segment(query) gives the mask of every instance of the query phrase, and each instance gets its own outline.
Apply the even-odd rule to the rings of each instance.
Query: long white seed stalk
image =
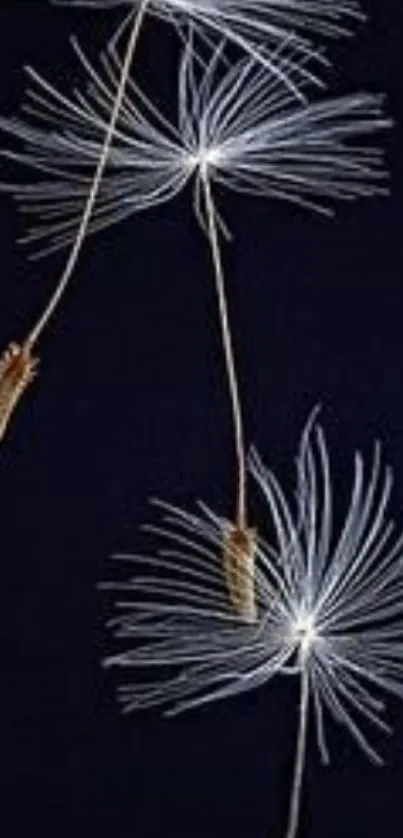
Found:
[[[216,216],[210,182],[207,172],[201,174],[205,197],[209,238],[214,266],[214,276],[218,300],[219,314],[226,365],[233,415],[238,473],[236,525],[241,530],[245,530],[247,525],[246,482],[246,460],[243,423],[241,403],[229,320],[228,307],[216,220]]]
[[[294,776],[290,803],[288,827],[286,834],[286,838],[296,838],[299,820],[301,794],[303,775],[305,760],[307,733],[309,701],[309,676],[305,666],[303,666],[301,673],[301,685],[299,709],[299,725],[294,767]]]

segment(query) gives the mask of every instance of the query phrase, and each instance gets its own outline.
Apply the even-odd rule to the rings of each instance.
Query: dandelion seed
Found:
[[[22,395],[35,376],[37,371],[37,359],[32,356],[30,347],[25,345],[20,346],[12,341],[8,346],[0,358],[0,442],[4,437],[12,414]]]
[[[77,227],[69,240],[74,243],[65,267],[47,306],[30,333],[26,342],[31,347],[35,344],[59,303],[75,268],[89,225],[107,161],[124,98],[130,70],[145,15],[149,11],[175,21],[178,13],[181,21],[193,18],[200,23],[208,25],[221,33],[226,32],[229,23],[229,33],[232,39],[277,74],[299,95],[299,91],[289,80],[287,73],[279,70],[276,64],[261,50],[253,45],[257,37],[277,41],[283,34],[277,23],[292,24],[304,28],[305,23],[329,34],[340,34],[339,19],[345,15],[355,17],[359,16],[355,0],[346,0],[334,10],[326,7],[330,0],[311,0],[303,15],[295,4],[294,0],[286,0],[285,9],[283,0],[278,7],[278,0],[260,0],[250,4],[247,10],[239,8],[232,2],[228,8],[226,1],[218,0],[214,3],[196,0],[128,0],[134,11],[129,15],[131,26],[127,47],[118,79],[114,79],[115,91],[113,99],[108,102],[109,113],[100,142],[99,151],[89,181],[84,203],[78,210]],[[83,5],[110,7],[119,4],[111,0],[95,2],[84,0]],[[72,0],[71,5],[80,5],[80,1]],[[270,12],[266,21],[266,11]],[[208,43],[208,38],[201,36]],[[298,69],[297,62],[294,69]]]
[[[274,548],[257,539],[254,576],[256,615],[251,625],[235,617],[223,592],[223,574],[215,553],[226,525],[204,506],[198,516],[165,505],[166,523],[156,530],[165,541],[164,549],[155,557],[131,557],[136,572],[128,582],[108,586],[125,594],[117,603],[117,615],[109,623],[119,642],[125,641],[129,648],[111,656],[105,664],[140,671],[153,666],[160,675],[147,683],[137,682],[122,687],[118,693],[125,711],[161,705],[171,714],[260,686],[276,675],[297,676],[300,682],[299,727],[287,838],[296,838],[309,715],[313,715],[319,752],[324,763],[330,761],[325,732],[326,712],[346,728],[368,757],[377,765],[382,761],[366,735],[367,724],[388,733],[381,691],[403,698],[403,536],[393,536],[393,525],[386,516],[393,481],[390,469],[382,470],[379,444],[376,448],[370,472],[365,469],[361,454],[356,454],[353,487],[342,527],[335,533],[332,484],[329,457],[322,429],[311,420],[304,432],[297,461],[297,497],[291,504],[276,478],[253,452],[250,468],[267,501],[271,527],[275,534]]]

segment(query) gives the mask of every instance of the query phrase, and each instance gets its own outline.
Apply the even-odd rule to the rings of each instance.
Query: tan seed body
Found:
[[[30,348],[26,346],[21,346],[16,343],[11,342],[4,351],[0,359],[0,441],[2,440],[6,432],[9,421],[18,402],[23,393],[35,376],[38,362],[36,358],[32,357]]]
[[[231,526],[225,534],[223,552],[223,564],[230,601],[237,615],[249,622],[255,622],[257,615],[255,597],[254,574],[254,565],[256,549],[256,530]]]

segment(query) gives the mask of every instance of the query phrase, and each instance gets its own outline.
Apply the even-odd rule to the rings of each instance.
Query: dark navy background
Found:
[[[190,191],[169,205],[138,216],[88,241],[65,301],[40,343],[41,373],[21,403],[0,453],[0,591],[2,732],[0,738],[1,789],[0,822],[4,838],[34,834],[44,836],[234,838],[282,838],[284,827],[296,726],[297,685],[281,680],[252,694],[168,722],[151,713],[120,719],[114,699],[114,677],[98,667],[110,641],[103,626],[111,605],[95,584],[110,575],[110,553],[138,548],[137,526],[152,515],[146,501],[153,493],[188,507],[200,496],[222,513],[230,513],[232,453],[229,404],[223,384],[223,366],[207,246],[192,214]],[[360,446],[370,459],[373,440],[379,436],[397,477],[392,514],[403,524],[403,335],[402,216],[403,16],[400,0],[365,0],[372,22],[359,28],[356,40],[330,45],[336,69],[327,75],[332,91],[384,90],[398,125],[384,140],[392,173],[392,197],[338,207],[337,219],[328,222],[288,206],[217,191],[218,205],[235,237],[224,253],[249,436],[279,475],[292,485],[295,452],[302,426],[312,405],[320,401],[339,488],[349,493],[354,449]],[[403,703],[388,701],[394,737],[377,739],[387,764],[383,771],[370,766],[344,731],[329,723],[333,760],[329,769],[321,768],[313,739],[310,743],[301,834],[314,838],[359,838],[399,833],[403,825]],[[68,38],[73,31],[94,56],[122,18],[122,9],[103,13],[54,7],[38,0],[2,0],[0,11],[0,107],[3,114],[16,112],[25,84],[22,64],[31,63],[55,82],[71,84],[79,78]],[[53,288],[64,261],[60,254],[32,264],[15,241],[26,227],[8,197],[0,197],[1,282],[0,289],[0,343],[24,337]],[[176,40],[166,25],[147,19],[138,54],[137,75],[170,111],[175,81]]]

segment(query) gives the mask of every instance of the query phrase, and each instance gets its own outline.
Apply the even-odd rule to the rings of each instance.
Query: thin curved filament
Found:
[[[236,613],[251,623],[256,619],[256,611],[254,587],[254,561],[256,550],[256,532],[248,527],[247,490],[247,469],[242,408],[229,317],[228,306],[217,226],[217,217],[213,199],[210,181],[206,170],[202,170],[201,179],[205,200],[207,232],[211,248],[222,338],[232,410],[237,466],[237,478],[235,524],[230,526],[224,538],[222,560],[230,601]]]
[[[71,251],[65,267],[56,289],[43,313],[30,333],[26,342],[27,346],[31,347],[35,344],[58,304],[70,279],[76,265],[85,238],[108,158],[117,122],[123,101],[131,67],[146,11],[150,0],[142,0],[140,8],[135,18],[124,60],[120,79],[104,143],[85,206],[80,225]]]

